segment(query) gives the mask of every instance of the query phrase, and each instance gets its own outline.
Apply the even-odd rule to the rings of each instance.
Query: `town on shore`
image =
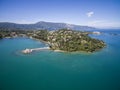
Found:
[[[7,30],[6,31],[4,30],[0,30],[0,36],[1,40],[2,38],[6,38],[23,37],[28,37],[40,40],[48,44],[49,46],[49,48],[45,48],[45,49],[49,49],[57,51],[74,52],[79,51],[92,52],[97,51],[105,47],[107,45],[101,40],[100,40],[93,38],[90,37],[89,34],[98,34],[99,36],[100,32],[94,32],[80,31],[68,29],[59,29],[61,30],[56,30],[52,31],[44,30],[31,31],[23,30],[15,30],[11,31]],[[27,49],[22,52],[28,53],[31,53],[34,49]],[[38,48],[38,50],[42,50],[40,49]]]

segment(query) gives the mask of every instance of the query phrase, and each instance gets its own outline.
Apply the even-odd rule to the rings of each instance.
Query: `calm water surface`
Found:
[[[103,33],[105,34],[99,35],[92,35],[92,37],[98,38],[105,41],[107,43],[107,47],[98,52],[90,54],[82,53],[64,53],[49,51],[50,50],[35,52],[28,55],[23,55],[20,51],[26,48],[35,48],[47,46],[44,43],[30,39],[26,38],[24,38],[4,39],[0,40],[0,90],[120,90],[120,31],[107,31]],[[117,33],[117,35],[113,35],[112,33]]]

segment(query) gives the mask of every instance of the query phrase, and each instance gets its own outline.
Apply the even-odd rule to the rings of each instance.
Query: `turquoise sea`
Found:
[[[20,38],[6,39],[1,39],[0,42],[0,90],[120,90],[120,30],[107,30],[105,31],[103,30],[104,33],[100,35],[91,35],[91,37],[99,38],[100,39],[105,41],[107,45],[108,46],[98,52],[92,53],[86,54],[88,53],[63,53],[50,51],[48,50],[44,51],[34,52],[28,55],[23,55],[20,51],[26,48],[35,48],[47,46],[44,43],[34,40],[28,38],[24,38],[18,37]]]

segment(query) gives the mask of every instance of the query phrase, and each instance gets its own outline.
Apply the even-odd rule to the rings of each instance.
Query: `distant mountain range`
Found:
[[[0,30],[39,30],[43,29],[52,30],[56,30],[66,28],[76,30],[91,30],[96,29],[94,27],[84,26],[71,24],[63,23],[59,23],[47,22],[41,21],[39,22],[38,22],[34,24],[21,24],[6,22],[0,22]]]

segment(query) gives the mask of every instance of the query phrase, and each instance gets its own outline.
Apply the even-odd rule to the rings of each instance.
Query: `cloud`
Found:
[[[90,13],[89,11],[86,15],[89,17],[91,17],[94,13],[92,10]]]

